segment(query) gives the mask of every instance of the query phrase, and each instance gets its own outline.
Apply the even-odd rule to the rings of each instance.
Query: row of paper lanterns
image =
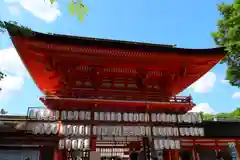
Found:
[[[62,150],[85,150],[89,149],[89,139],[62,139],[60,140],[59,141],[59,149]],[[154,146],[156,150],[165,149],[180,149],[180,140],[161,139],[155,139],[154,142]],[[112,149],[111,151],[113,151]]]
[[[150,114],[146,113],[130,113],[110,112],[94,112],[94,120],[109,121],[116,121],[137,122],[149,122],[151,117],[152,122],[161,122],[182,123],[201,123],[202,119],[201,114],[192,112],[185,114],[176,114],[154,113]],[[28,115],[30,119],[45,120],[91,120],[91,112],[87,111],[51,111],[47,109],[38,109],[34,108],[29,110],[29,115]]]
[[[54,134],[58,134],[66,136],[73,135],[79,136],[90,135],[90,126],[78,125],[60,125],[57,123],[39,123],[36,125],[34,125],[33,129],[32,127],[33,134],[48,134],[46,135]]]
[[[195,127],[178,127],[180,128],[176,127],[153,127],[153,135],[156,136],[204,136],[204,130],[203,128]]]
[[[89,149],[89,139],[62,139],[60,140],[59,141],[59,149],[62,150],[64,149],[69,150],[78,150],[87,149],[85,150]]]
[[[155,139],[154,142],[154,146],[156,150],[169,149],[180,149],[180,140],[176,140],[164,139]]]
[[[76,125],[61,125],[60,127],[58,123],[39,123],[32,128],[34,134],[58,134],[66,136],[74,135],[77,136],[90,136],[90,126]],[[150,127],[142,126],[93,126],[93,135],[102,136],[151,136],[151,129]],[[204,136],[204,130],[203,128],[193,127],[182,127],[178,128],[176,127],[153,127],[153,135],[156,136]]]

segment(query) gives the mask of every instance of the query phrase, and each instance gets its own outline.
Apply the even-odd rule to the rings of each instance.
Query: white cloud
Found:
[[[210,89],[213,88],[216,81],[216,74],[213,72],[208,72],[203,76],[190,86],[193,90],[194,91],[200,93],[204,93],[209,92]]]
[[[20,15],[20,11],[18,7],[14,5],[10,5],[9,7],[8,5],[8,9],[10,13],[16,16],[19,16]]]
[[[19,76],[14,76],[8,75],[8,76],[4,78],[4,79],[0,81],[0,88],[2,88],[2,91],[0,93],[0,99],[5,99],[9,98],[9,96],[13,93],[18,91],[21,90],[24,84],[24,78]]]
[[[232,98],[235,99],[240,99],[240,92],[235,92],[234,94],[233,92]]]
[[[228,84],[230,82],[227,80],[221,80],[221,83],[224,84]]]
[[[27,74],[26,70],[19,57],[15,49],[13,48],[8,48],[10,49],[6,49],[0,50],[0,68],[6,75],[7,73],[7,77],[0,81],[0,88],[2,88],[2,90],[0,93],[0,99],[4,99],[8,97],[13,93],[17,91],[21,90],[24,84],[24,78]]]
[[[0,50],[0,67],[2,71],[19,76],[24,76],[26,75],[26,71],[24,66],[20,58],[17,53],[16,49],[14,48],[7,48],[9,49],[4,49]]]
[[[35,16],[47,22],[48,23],[55,21],[57,17],[61,15],[61,12],[60,12],[58,3],[51,4],[49,0],[5,0],[6,3],[13,4],[19,4],[25,9],[30,12]]]
[[[202,112],[211,114],[215,114],[217,112],[215,110],[210,107],[208,103],[201,103],[196,106],[192,108],[193,109],[188,112]]]

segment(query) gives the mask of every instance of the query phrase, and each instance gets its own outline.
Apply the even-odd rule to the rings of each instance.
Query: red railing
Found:
[[[75,95],[74,94],[66,96],[61,96],[58,98],[65,98],[84,99],[106,100],[129,101],[140,101],[157,102],[176,103],[192,103],[192,97],[190,96],[182,96],[166,97],[160,96],[156,94],[144,93],[146,94],[136,93],[127,93],[121,94],[114,92],[109,93],[109,92],[86,92],[85,90],[84,94],[80,95],[79,94]],[[46,96],[46,98],[53,98],[56,96]]]

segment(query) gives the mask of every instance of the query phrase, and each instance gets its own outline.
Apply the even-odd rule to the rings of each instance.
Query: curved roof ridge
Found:
[[[141,42],[137,42],[118,40],[103,39],[99,38],[85,37],[74,36],[58,34],[46,34],[34,31],[32,31],[28,28],[14,24],[6,22],[5,21],[6,27],[11,37],[12,36],[22,36],[24,37],[29,36],[32,38],[40,39],[45,41],[46,42],[51,42],[68,44],[72,44],[86,46],[91,46],[108,48],[112,48],[125,49],[138,51],[153,52],[174,52],[184,54],[198,55],[200,54],[206,56],[214,54],[223,55],[225,55],[225,48],[221,47],[217,48],[204,48],[200,49],[188,48],[177,48],[176,45],[158,44],[147,43]],[[27,35],[30,34],[26,32],[31,32],[31,35]]]

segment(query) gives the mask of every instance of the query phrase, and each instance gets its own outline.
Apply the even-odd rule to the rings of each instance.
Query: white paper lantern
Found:
[[[39,134],[43,135],[44,133],[45,135],[45,130],[44,123],[40,123],[42,124],[39,124],[40,132]]]
[[[202,117],[201,113],[197,113],[197,121],[198,123],[202,123]]]
[[[61,150],[63,150],[65,147],[65,140],[61,139],[60,139],[58,144],[58,148]]]
[[[146,130],[144,126],[142,126],[140,127],[141,133],[141,135],[144,136],[146,135]]]
[[[181,115],[177,115],[177,117],[178,123],[182,123],[183,121],[183,116]]]
[[[117,114],[113,112],[111,112],[111,121],[116,121],[117,119]]]
[[[57,123],[53,123],[51,127],[51,133],[54,134],[58,134],[59,128],[58,124]]]
[[[159,144],[159,140],[154,140],[154,148],[157,150],[161,149],[160,148]]]
[[[104,112],[100,112],[99,114],[101,122],[102,121],[106,120],[104,118]]]
[[[179,140],[175,140],[175,147],[176,149],[180,149],[180,141]]]
[[[79,120],[79,112],[78,111],[74,111],[73,114],[73,120]]]
[[[67,120],[73,120],[73,112],[72,111],[68,111],[67,114]]]
[[[91,132],[90,127],[90,126],[85,126],[85,135],[90,135],[90,130]]]
[[[163,113],[164,114],[159,113],[158,115],[157,113],[157,121],[160,122],[164,122],[164,120],[165,114]]]
[[[149,120],[150,118],[148,113],[145,113],[145,120],[143,121],[148,122],[149,122]]]
[[[169,140],[163,140],[164,144],[164,148],[167,149],[171,148],[170,147]]]
[[[176,123],[177,122],[177,118],[176,114],[172,114],[171,117],[171,121],[172,123]]]
[[[138,113],[134,113],[133,120],[133,121],[138,122],[139,120],[139,114]]]
[[[179,128],[180,136],[185,136],[185,132],[184,128]]]
[[[84,142],[84,149],[89,149],[89,139],[85,139]]]
[[[100,116],[99,112],[94,112],[94,120],[100,120]]]
[[[204,129],[203,128],[199,128],[199,134],[200,136],[204,136]]]
[[[73,150],[77,150],[78,148],[78,141],[76,140],[72,140],[72,148]]]
[[[187,128],[184,128],[185,132],[185,135],[188,136],[190,135],[189,128],[185,127]]]
[[[29,118],[32,119],[36,119],[36,110],[34,109],[30,109],[29,114]]]
[[[42,119],[45,120],[49,120],[49,116],[51,111],[47,109],[43,109],[43,115]]]
[[[50,123],[45,123],[44,126],[44,130],[46,134],[50,135],[52,131],[51,132],[52,126]]]
[[[167,114],[163,113],[159,115],[161,116],[161,122],[166,122],[166,115]]]
[[[87,112],[89,111],[85,112],[85,120],[91,120],[91,112]]]
[[[131,136],[129,134],[129,130],[127,129],[130,129],[126,126],[123,126],[123,136]]]
[[[151,129],[148,125],[146,128],[145,126],[146,131],[146,135],[149,136],[151,135]]]
[[[82,149],[83,147],[83,139],[78,139],[78,149]]]
[[[70,135],[68,133],[68,126],[66,125],[62,125],[62,135],[66,136]]]
[[[158,135],[163,136],[165,136],[165,133],[163,127],[158,127]]]
[[[179,136],[179,130],[176,126],[175,128],[174,126],[173,131],[174,136]]]
[[[195,136],[199,136],[198,128],[194,127],[193,129],[194,133]]]
[[[159,144],[159,149],[162,149],[160,150],[165,149],[164,140],[158,140]]]
[[[85,112],[84,111],[80,111],[79,114],[79,119],[81,120],[85,120]]]
[[[123,115],[123,119],[124,121],[128,121],[128,117],[129,119],[128,114],[129,113],[124,113]]]
[[[153,127],[152,129],[153,131],[153,135],[156,136],[158,135],[158,131],[157,127]]]
[[[143,121],[144,123],[145,117],[144,113],[140,113],[139,115],[139,119],[142,123]]]
[[[121,127],[114,127],[112,135],[113,134],[115,136],[122,136],[121,133]]]
[[[172,136],[173,136],[173,128],[171,127],[167,127],[167,135]]]
[[[134,131],[134,135],[137,136],[141,136],[141,130],[140,126],[135,126],[137,127],[133,127],[135,128]]]
[[[72,144],[71,140],[67,139],[66,138],[65,144],[65,148],[68,150],[70,150],[72,146]]]
[[[196,135],[194,134],[194,130],[193,127],[190,127],[189,130],[191,136],[192,136]]]
[[[79,128],[79,133],[80,135],[84,135],[85,131],[84,129],[85,129],[83,125],[80,125]]]
[[[117,113],[117,121],[122,121],[122,114],[121,113]]]
[[[108,131],[108,127],[106,126],[102,126],[101,129],[101,135],[105,136],[106,134],[107,136]]]
[[[54,114],[55,120],[59,120],[60,118],[60,111],[56,110],[58,111],[54,111],[54,113],[55,115]]]
[[[72,135],[73,133],[73,126],[71,125],[67,125],[67,135]]]
[[[42,116],[40,110],[37,110],[36,113],[36,118],[37,120],[41,120],[42,118]]]
[[[133,113],[129,113],[128,116],[129,114],[129,118],[128,118],[131,123],[133,120]]]
[[[41,126],[37,125],[36,126],[32,128],[33,134],[38,135],[36,134],[40,134],[40,127]]]
[[[105,120],[110,121],[111,119],[111,113],[110,112],[106,112],[105,115],[105,119],[104,117]]]
[[[171,114],[166,114],[166,122],[171,122],[171,116],[172,118]]]
[[[156,122],[157,121],[157,117],[156,113],[152,113],[151,116],[151,118],[152,122]]]
[[[67,118],[67,111],[61,111],[61,120],[66,120]]]
[[[75,126],[74,124],[73,129],[73,135],[79,135],[79,128],[78,127],[80,126]]]
[[[170,149],[175,149],[175,141],[173,140],[169,140],[170,145]]]

